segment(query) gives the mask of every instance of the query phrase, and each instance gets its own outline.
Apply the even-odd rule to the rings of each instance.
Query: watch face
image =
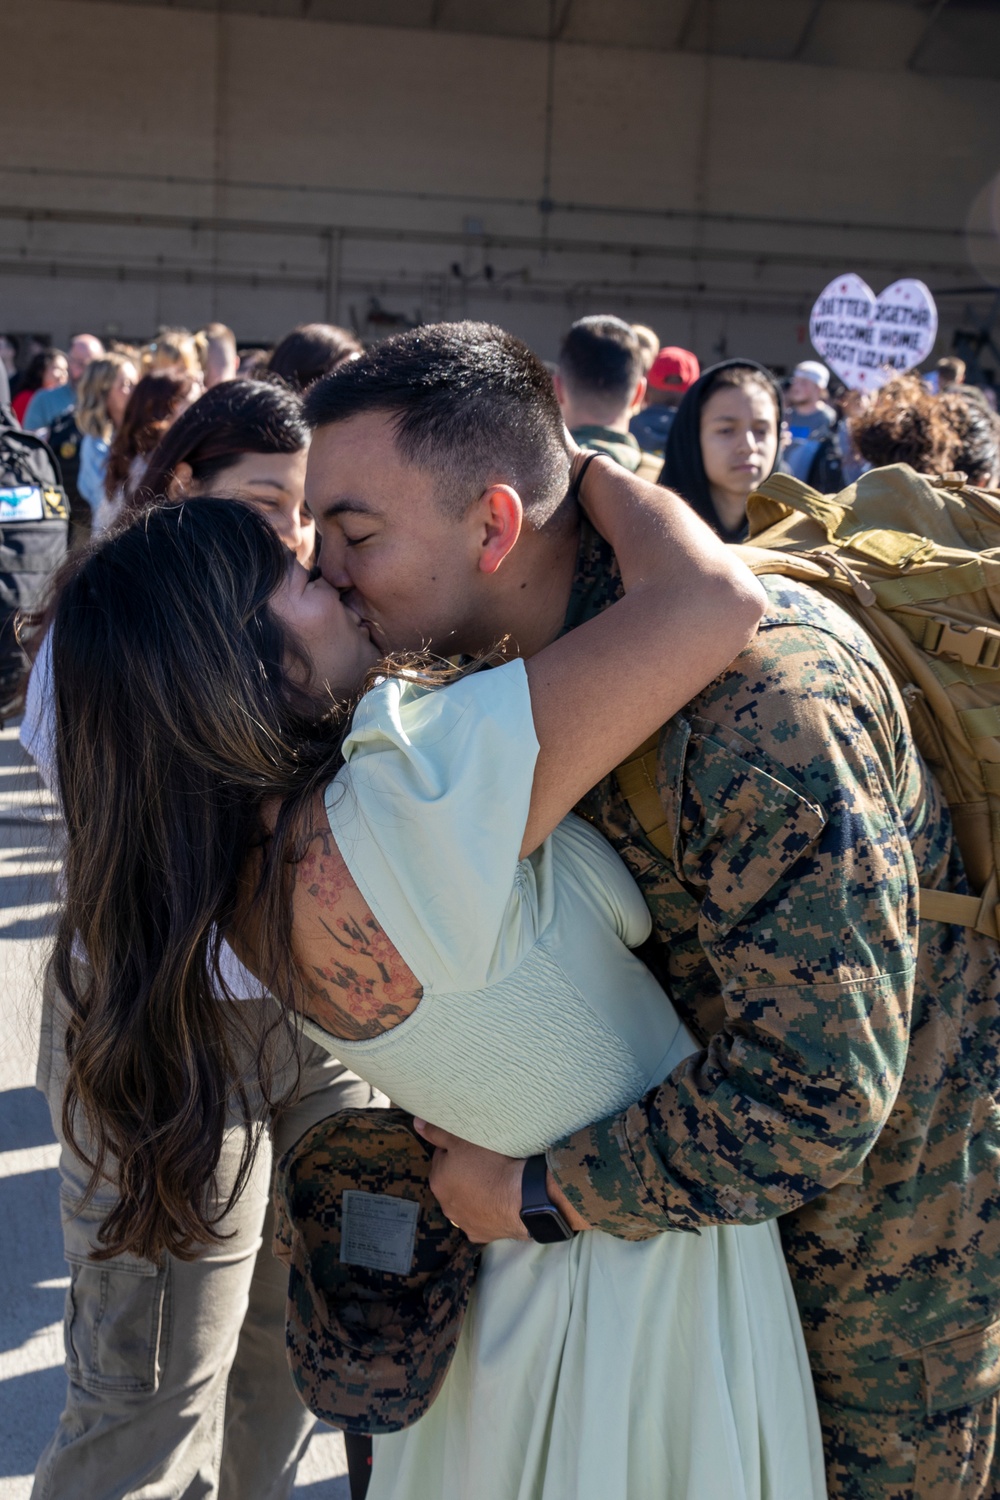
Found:
[[[561,1243],[573,1238],[573,1232],[556,1208],[539,1208],[535,1209],[522,1210],[520,1217],[532,1239],[537,1243],[544,1244]]]

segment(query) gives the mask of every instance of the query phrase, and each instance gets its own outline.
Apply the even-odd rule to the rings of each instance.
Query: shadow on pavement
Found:
[[[54,936],[56,918],[54,913],[47,911],[36,916],[28,917],[20,917],[6,924],[0,926],[0,939],[40,939]]]
[[[350,1500],[350,1491],[348,1477],[345,1475],[306,1484],[297,1483],[294,1492],[295,1500]]]
[[[59,1174],[55,1167],[21,1173],[0,1179],[0,1247],[19,1256],[19,1272],[16,1299],[7,1309],[0,1326],[0,1353],[22,1347],[39,1331],[60,1320],[63,1315],[65,1292],[61,1284],[67,1275],[59,1215]],[[9,1381],[0,1385],[4,1402],[10,1398]]]
[[[66,1379],[64,1368],[58,1366],[13,1377],[0,1385],[0,1477],[32,1475],[39,1457],[56,1426],[65,1399]],[[51,1413],[51,1421],[42,1435],[36,1421],[26,1425],[15,1420],[15,1412]]]
[[[32,1087],[23,1087],[0,1092],[0,1148],[4,1151],[22,1150],[29,1147],[47,1145],[54,1141],[54,1137],[48,1107],[42,1095]]]

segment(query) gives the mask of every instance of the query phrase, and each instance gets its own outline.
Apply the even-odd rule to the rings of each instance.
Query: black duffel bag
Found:
[[[42,602],[51,576],[67,556],[69,535],[69,505],[58,464],[50,448],[39,436],[0,424],[0,724],[22,711],[29,664],[15,628],[19,611],[28,617]]]

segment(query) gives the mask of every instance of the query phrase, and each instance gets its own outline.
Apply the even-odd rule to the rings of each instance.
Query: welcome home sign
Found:
[[[938,322],[935,300],[925,284],[916,279],[899,279],[876,296],[862,278],[852,272],[834,279],[818,296],[810,317],[810,336],[814,349],[850,389],[875,390],[894,377],[916,367],[931,353],[936,337]]]

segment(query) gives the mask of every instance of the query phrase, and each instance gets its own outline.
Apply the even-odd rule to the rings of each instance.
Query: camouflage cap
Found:
[[[275,1186],[276,1214],[274,1253],[290,1267],[285,1344],[293,1380],[304,1404],[321,1419],[350,1433],[390,1433],[410,1425],[425,1413],[441,1388],[459,1337],[479,1252],[445,1217],[428,1187],[432,1148],[413,1132],[412,1117],[399,1109],[353,1108],[339,1111],[308,1130],[278,1164]]]

